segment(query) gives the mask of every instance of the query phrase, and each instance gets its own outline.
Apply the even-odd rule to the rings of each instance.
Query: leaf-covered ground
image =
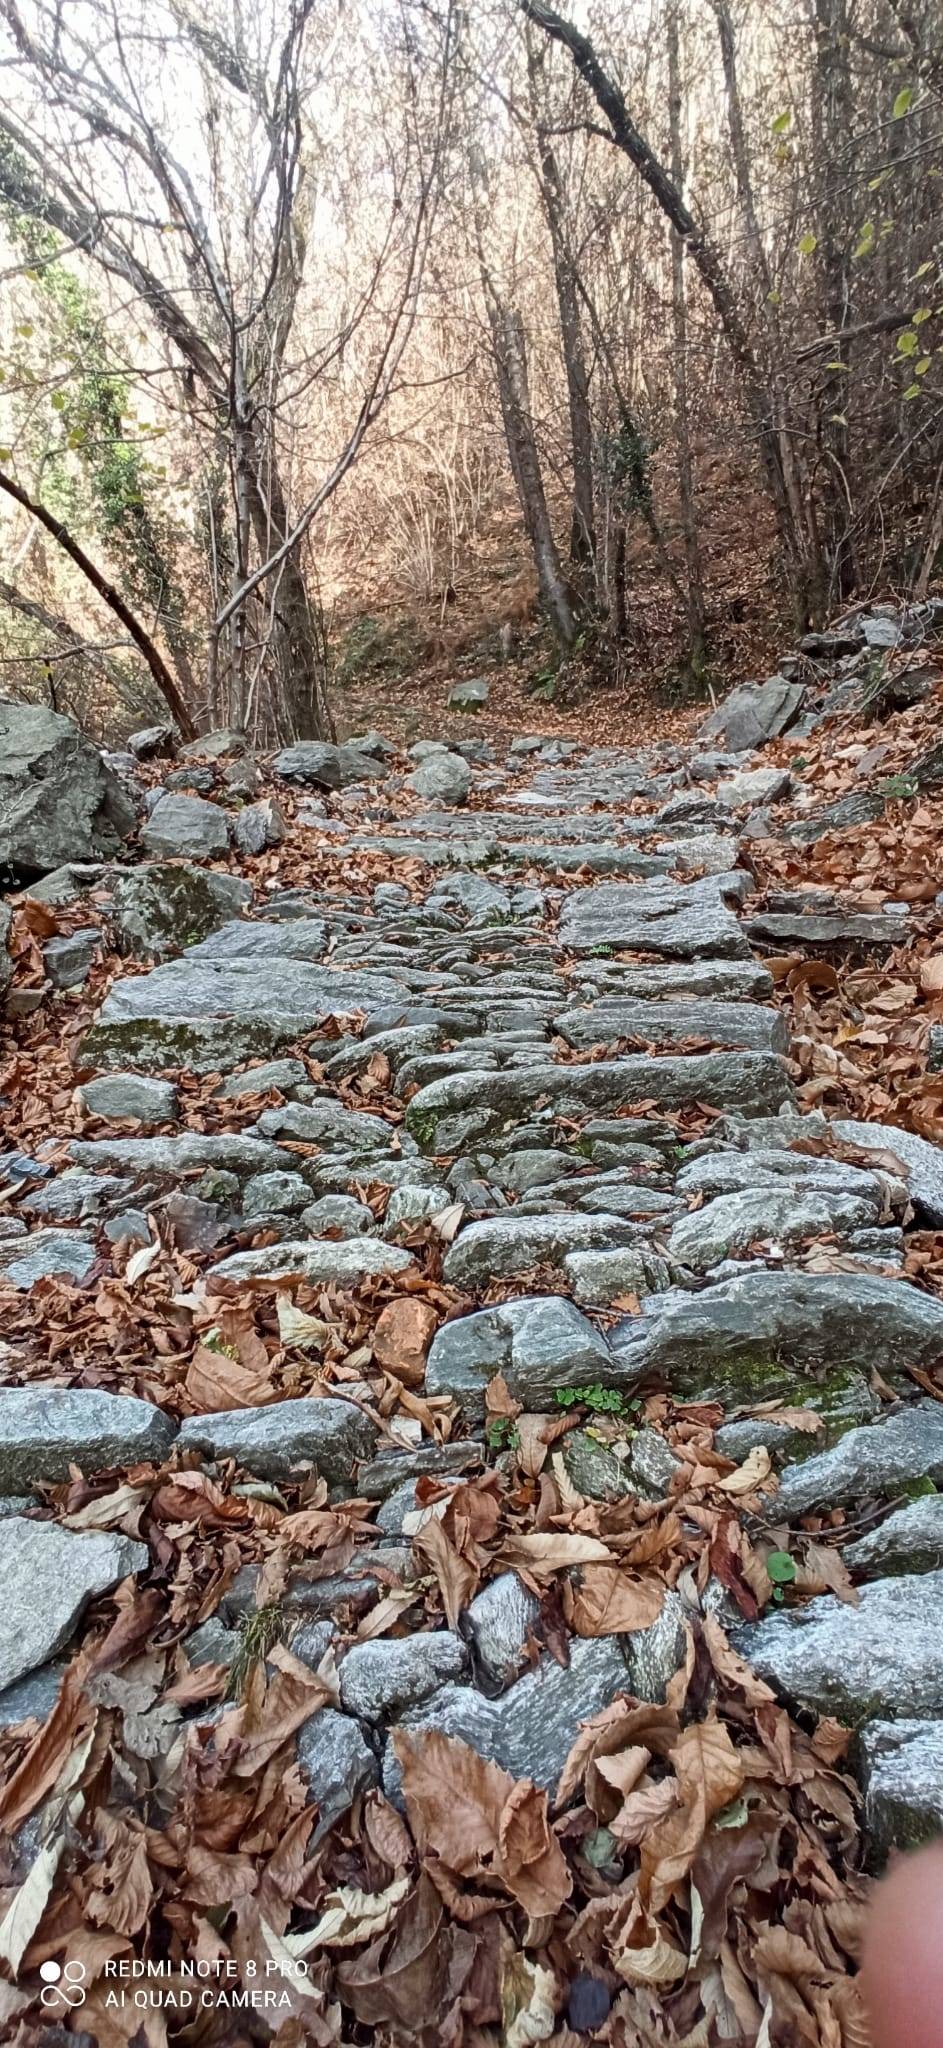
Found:
[[[524,1414],[498,1374],[487,1392],[489,1462],[453,1484],[420,1480],[415,1579],[350,1599],[334,1619],[354,1643],[457,1624],[474,1593],[502,1571],[515,1571],[540,1602],[530,1648],[566,1664],[572,1641],[649,1628],[669,1587],[689,1596],[685,1655],[662,1706],[620,1696],[580,1729],[553,1800],[440,1732],[396,1733],[403,1809],[373,1787],[324,1835],[294,1748],[298,1728],[338,1698],[334,1651],[315,1670],[293,1654],[280,1602],[290,1569],[316,1580],[352,1570],[374,1534],[375,1505],[357,1495],[332,1501],[322,1480],[267,1484],[224,1460],[211,1477],[191,1458],[49,1487],[42,1510],[70,1530],[118,1529],[149,1546],[147,1579],[93,1605],[52,1713],[1,1733],[0,2004],[4,2038],[23,2048],[83,2035],[107,2048],[277,2040],[363,2048],[523,2048],[533,2042],[663,2048],[862,2048],[867,2037],[855,1978],[866,1890],[848,1731],[829,1719],[799,1726],[735,1652],[721,1623],[692,1597],[718,1583],[743,1617],[828,1590],[857,1599],[841,1554],[846,1515],[808,1516],[784,1546],[770,1536],[776,1483],[763,1450],[736,1466],[713,1448],[721,1411],[651,1390],[630,1404],[589,1389],[549,1414]],[[206,1282],[207,1254],[156,1231],[147,1249],[125,1247],[79,1288],[54,1279],[2,1299],[6,1376],[136,1393],[180,1416],[267,1404],[317,1388],[366,1407],[385,1443],[445,1442],[464,1433],[456,1405],[424,1394],[424,1361],[435,1329],[471,1304],[440,1270],[461,1217],[448,1209],[409,1232],[410,1270],[354,1287]],[[883,725],[835,721],[802,743],[802,779],[821,804],[859,787],[862,756],[881,745],[885,814],[800,847],[760,837],[748,849],[759,911],[782,890],[826,889],[857,910],[899,899],[915,911],[910,942],[877,955],[795,951],[774,960],[804,1104],[940,1135],[943,1078],[926,1067],[930,1029],[943,1018],[943,955],[935,867],[943,802],[905,779],[941,730],[939,690]],[[75,1106],[75,1049],[111,978],[129,970],[103,944],[85,991],[53,1002],[43,992],[43,941],[89,923],[89,901],[59,911],[23,899],[15,911],[16,987],[38,998],[17,1024],[0,1075],[10,1145],[102,1131]],[[666,1437],[681,1466],[663,1502],[588,1500],[569,1479],[560,1446],[577,1426],[617,1448],[642,1424]],[[379,881],[399,880],[419,898],[430,879],[416,860],[341,853],[313,828],[244,866],[256,888],[334,885],[369,896]],[[181,1646],[249,1564],[262,1567],[239,1666],[191,1665]],[[234,1131],[275,1096],[220,1103],[214,1076],[181,1074],[182,1129]],[[336,1092],[345,1105],[399,1126],[404,1113],[382,1053]],[[43,1964],[64,1954],[83,1967],[84,2002],[41,2006]],[[940,1238],[925,1232],[909,1240],[910,1277],[941,1293]],[[677,1121],[688,1138],[712,1121],[695,1103]],[[359,1195],[380,1216],[389,1192],[366,1183]],[[535,1273],[530,1290],[560,1291],[560,1274]],[[814,1435],[814,1410],[777,1411]],[[763,762],[796,758],[788,739],[768,750]],[[811,1244],[805,1256],[827,1270],[834,1252]],[[301,1046],[311,1080],[324,1079],[317,1057]],[[232,1247],[260,1241],[246,1226]]]

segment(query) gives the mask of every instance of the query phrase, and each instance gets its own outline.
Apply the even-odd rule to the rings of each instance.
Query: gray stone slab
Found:
[[[181,1449],[195,1449],[214,1458],[232,1458],[259,1477],[277,1479],[304,1465],[313,1466],[332,1486],[343,1485],[353,1493],[355,1461],[373,1453],[377,1432],[367,1416],[350,1402],[325,1397],[283,1401],[263,1409],[229,1410],[188,1418],[181,1426],[178,1441]]]
[[[882,1579],[860,1587],[860,1605],[853,1606],[830,1595],[731,1631],[734,1646],[791,1707],[835,1716],[854,1728],[874,1719],[939,1718],[943,1713],[943,1571]]]
[[[19,1290],[28,1291],[40,1280],[55,1277],[81,1284],[91,1272],[96,1260],[96,1249],[91,1239],[80,1232],[50,1228],[37,1230],[27,1237],[16,1235],[0,1242],[0,1274]]]
[[[686,1056],[637,1056],[579,1064],[539,1064],[520,1069],[461,1073],[429,1083],[412,1098],[407,1114],[407,1128],[428,1151],[440,1149],[440,1126],[466,1112],[475,1113],[477,1137],[515,1121],[525,1121],[535,1109],[549,1109],[558,1115],[577,1116],[591,1109],[619,1108],[647,1100],[666,1108],[681,1107],[699,1101],[716,1108],[740,1108],[745,1114],[770,1112],[791,1098],[791,1084],[784,1066],[775,1054],[754,1052],[719,1052]]]
[[[177,1121],[180,1099],[173,1084],[149,1077],[119,1073],[111,1076],[103,1076],[86,1083],[78,1090],[80,1105],[90,1115],[114,1120],[131,1120],[150,1125]]]
[[[0,1386],[0,1492],[26,1492],[38,1483],[56,1483],[68,1478],[70,1466],[77,1466],[87,1478],[107,1469],[163,1459],[175,1437],[175,1425],[171,1418],[147,1401],[94,1389],[44,1385],[34,1382],[22,1387]]]
[[[198,796],[170,793],[160,797],[142,830],[141,841],[149,853],[157,857],[180,856],[196,859],[212,858],[227,851],[229,843],[229,822],[222,808]]]
[[[636,884],[611,883],[573,892],[566,900],[559,922],[560,945],[582,955],[601,947],[693,957],[742,958],[749,950],[745,935],[724,900],[715,880],[710,877],[681,886],[657,879]]]
[[[370,1275],[402,1271],[411,1264],[411,1254],[402,1248],[363,1237],[354,1240],[293,1240],[231,1255],[213,1268],[214,1274],[223,1279],[238,1281],[250,1278],[281,1278],[289,1274],[297,1274],[314,1283],[353,1284]]]
[[[920,1497],[894,1512],[876,1527],[843,1548],[843,1558],[849,1569],[858,1575],[877,1577],[909,1572],[922,1572],[943,1567],[943,1494],[935,1492]]]
[[[339,1667],[340,1700],[346,1711],[370,1722],[383,1722],[431,1695],[442,1683],[460,1678],[467,1666],[467,1652],[461,1638],[447,1629],[420,1633],[401,1640],[379,1639],[354,1645],[341,1659]]]
[[[862,1729],[860,1739],[861,1771],[865,1800],[865,1819],[874,1863],[882,1865],[892,1850],[914,1850],[943,1831],[943,1721],[907,1719],[871,1722]]]
[[[565,1670],[549,1657],[542,1658],[536,1669],[523,1677],[498,1701],[488,1701],[472,1687],[448,1685],[402,1717],[402,1726],[413,1729],[434,1727],[465,1741],[518,1778],[528,1778],[552,1794],[580,1724],[628,1689],[628,1673],[618,1638],[571,1641],[571,1662]],[[385,1775],[387,1790],[396,1794],[398,1775],[393,1744],[388,1745]]]
[[[390,975],[350,969],[331,972],[304,961],[280,958],[276,974],[266,962],[243,958],[216,962],[187,957],[158,966],[150,975],[119,981],[112,989],[100,1012],[100,1026],[136,1021],[160,1025],[203,1018],[274,1020],[297,1032],[310,1031],[319,1020],[394,1000],[400,992],[400,983]]]
[[[379,1769],[376,1757],[357,1721],[327,1706],[301,1725],[296,1744],[298,1761],[309,1785],[311,1798],[318,1804],[319,1818],[312,1840],[317,1843],[348,1810],[355,1798],[378,1781]]]
[[[522,1217],[516,1212],[469,1224],[460,1233],[446,1254],[442,1273],[448,1283],[466,1287],[483,1286],[495,1278],[507,1278],[541,1265],[559,1266],[570,1251],[609,1249],[627,1243],[633,1229],[622,1218],[603,1214],[592,1217],[576,1211]]]
[[[452,1394],[468,1417],[479,1422],[484,1414],[484,1391],[490,1379],[500,1371],[514,1396],[536,1412],[553,1406],[556,1388],[587,1384],[627,1387],[632,1378],[615,1360],[604,1335],[563,1296],[543,1296],[507,1302],[443,1324],[433,1340],[427,1363],[426,1386],[428,1394]]]
[[[867,1370],[878,1360],[882,1375],[892,1381],[910,1366],[931,1367],[943,1354],[943,1304],[903,1282],[861,1274],[815,1274],[757,1269],[692,1294],[681,1290],[646,1298],[640,1315],[625,1319],[610,1332],[610,1345],[629,1373],[648,1372],[679,1393],[739,1405],[796,1393],[837,1372]]]
[[[286,959],[314,962],[322,960],[328,941],[328,927],[322,919],[302,917],[285,921],[238,920],[227,923],[188,950],[188,961],[216,961]]]
[[[123,1578],[146,1569],[151,1559],[147,1547],[113,1531],[78,1533],[61,1529],[57,1524],[12,1517],[0,1522],[0,1690],[47,1662],[68,1644],[84,1609],[92,1598],[111,1589]]]
[[[667,1240],[669,1257],[680,1265],[704,1272],[727,1258],[748,1251],[755,1242],[781,1250],[795,1248],[808,1239],[834,1235],[841,1242],[874,1220],[877,1203],[860,1196],[820,1188],[780,1186],[719,1195],[674,1223]]]
[[[798,716],[805,696],[805,687],[777,675],[763,683],[747,683],[737,686],[699,727],[698,739],[721,740],[732,751],[738,753],[757,748],[788,729]]]
[[[908,1168],[908,1191],[919,1220],[933,1228],[943,1227],[943,1149],[916,1134],[888,1124],[868,1123],[853,1119],[839,1118],[830,1123],[829,1128],[844,1143],[891,1152]]]
[[[110,918],[119,951],[139,959],[163,960],[204,939],[213,930],[237,917],[251,898],[251,885],[236,875],[201,869],[181,861],[153,862],[129,870],[109,870]]]
[[[581,957],[573,975],[581,996],[592,994],[600,1000],[675,1000],[696,997],[736,1002],[764,1001],[772,995],[774,985],[768,970],[760,959],[727,960],[715,959],[640,963],[607,958]]]
[[[832,1448],[782,1472],[774,1513],[790,1521],[818,1507],[840,1506],[874,1496],[895,1496],[911,1481],[928,1478],[943,1483],[943,1407],[928,1399],[912,1403],[875,1422],[848,1431]]]
[[[553,1029],[572,1047],[582,1049],[620,1039],[637,1039],[658,1045],[689,1039],[704,1039],[713,1045],[726,1045],[757,1051],[788,1052],[789,1036],[782,1012],[744,1002],[728,1003],[706,1000],[682,1002],[604,998],[583,1008],[567,1010],[554,1018]]]
[[[287,1161],[284,1151],[275,1144],[256,1137],[238,1134],[212,1135],[185,1133],[175,1136],[143,1138],[110,1138],[70,1141],[70,1156],[77,1166],[90,1170],[117,1168],[119,1173],[175,1179],[199,1169],[221,1168],[238,1176],[281,1170]]]

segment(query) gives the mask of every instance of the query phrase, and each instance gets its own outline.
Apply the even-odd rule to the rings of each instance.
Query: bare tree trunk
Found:
[[[936,475],[920,562],[914,582],[914,596],[920,603],[926,599],[930,583],[943,542],[943,463]]]
[[[729,133],[744,240],[752,270],[758,311],[764,333],[769,366],[770,408],[776,438],[788,520],[789,539],[787,549],[797,581],[796,608],[800,623],[819,623],[824,606],[826,580],[811,504],[811,489],[791,430],[789,384],[775,303],[775,292],[755,202],[748,144],[743,117],[737,66],[735,35],[728,0],[710,0],[717,20],[724,77]]]
[[[670,228],[671,241],[675,396],[675,426],[679,496],[686,568],[686,589],[690,671],[693,683],[700,679],[706,666],[704,583],[696,522],[687,379],[687,314],[684,272],[685,244],[675,227]],[[671,173],[677,189],[683,196],[684,176],[681,124],[682,106],[678,9],[672,0],[667,14],[667,31]]]
[[[327,695],[327,671],[321,622],[312,603],[301,559],[302,541],[287,551],[281,565],[273,603],[274,650],[281,681],[280,698],[287,737],[301,739],[334,739],[336,730]],[[249,511],[262,559],[279,549],[289,531],[288,513],[278,471],[268,449],[260,464],[257,459],[248,494]]]
[[[192,716],[168,667],[153,641],[131,611],[120,594],[90,559],[61,522],[25,492],[13,479],[0,472],[0,488],[41,523],[86,578],[106,605],[120,620],[143,656],[158,689],[168,706],[183,737],[190,740],[196,737],[196,728]]]
[[[565,191],[554,149],[540,111],[545,52],[528,36],[528,70],[532,113],[538,145],[540,190],[549,230],[568,398],[573,486],[570,562],[577,571],[588,570],[595,576],[596,540],[594,498],[593,443],[588,374],[584,347],[577,276],[567,224]]]
[[[492,278],[484,278],[500,402],[511,467],[520,501],[524,524],[532,551],[541,598],[559,642],[567,649],[576,639],[576,625],[552,529],[531,412],[525,336],[521,314],[498,295]]]
[[[836,334],[835,358],[842,361],[843,333],[849,321],[851,291],[850,254],[845,191],[855,172],[847,157],[849,138],[854,135],[855,121],[848,66],[849,33],[846,0],[814,0],[815,64],[813,75],[813,139],[817,186],[821,193],[818,221],[818,254],[821,265],[823,326]],[[824,538],[829,564],[830,589],[840,600],[850,596],[858,580],[850,537],[852,494],[850,470],[850,435],[846,411],[847,375],[825,363],[818,391],[820,430],[826,465],[822,486]]]
[[[682,237],[715,308],[735,366],[741,377],[746,404],[752,420],[785,559],[793,572],[803,564],[801,500],[798,507],[787,480],[773,394],[744,323],[730,277],[717,246],[694,219],[669,174],[633,121],[621,90],[602,65],[590,40],[575,25],[539,0],[517,0],[526,16],[569,50],[574,64],[609,121],[612,141],[629,158],[673,226]]]

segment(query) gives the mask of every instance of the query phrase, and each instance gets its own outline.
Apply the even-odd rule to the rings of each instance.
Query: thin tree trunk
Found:
[[[823,608],[826,580],[810,500],[810,489],[790,426],[789,382],[776,309],[774,288],[754,198],[750,158],[743,117],[737,65],[735,35],[728,0],[710,0],[717,20],[724,78],[729,133],[744,240],[753,273],[757,308],[765,335],[770,385],[770,406],[787,508],[790,540],[787,550],[798,578],[797,613],[800,623],[818,622]]]
[[[621,90],[604,69],[590,40],[570,22],[539,0],[517,0],[525,15],[568,49],[577,70],[585,80],[609,122],[612,142],[629,158],[673,226],[682,237],[715,308],[735,366],[740,375],[786,560],[793,565],[802,563],[801,524],[797,527],[794,505],[787,483],[772,393],[745,326],[725,264],[713,240],[698,226],[665,168],[634,123]]]
[[[848,139],[855,133],[854,110],[848,68],[849,30],[845,0],[815,0],[815,67],[813,77],[813,130],[816,183],[822,195],[818,216],[818,253],[821,265],[823,325],[837,335],[835,356],[842,360],[842,334],[848,322],[851,296],[850,253],[844,192],[855,171],[847,156]],[[827,461],[822,488],[824,536],[829,562],[830,588],[841,600],[851,596],[858,578],[849,535],[851,516],[850,434],[846,413],[848,377],[825,364],[818,393],[821,438]]]
[[[0,471],[0,488],[41,523],[81,572],[110,610],[118,617],[145,660],[157,687],[168,706],[183,737],[190,740],[196,737],[196,727],[175,680],[155,644],[127,606],[123,598],[59,521],[10,477]]]
[[[575,569],[595,571],[596,546],[592,426],[589,395],[589,382],[583,338],[579,289],[567,225],[565,191],[553,145],[539,113],[545,53],[528,38],[528,69],[532,110],[539,156],[539,185],[550,236],[568,400],[573,488],[570,560]]]
[[[670,228],[672,268],[672,306],[674,337],[675,423],[679,496],[686,568],[686,588],[690,670],[693,683],[699,681],[706,664],[703,571],[696,524],[687,377],[687,315],[684,270],[686,244],[675,228]],[[681,126],[682,104],[678,9],[671,1],[667,18],[671,174],[678,191],[683,195],[684,175]]]
[[[491,278],[485,280],[501,409],[511,466],[519,496],[525,528],[531,546],[541,597],[559,642],[567,649],[576,639],[576,626],[552,529],[532,420],[524,329],[520,313],[498,296]]]
[[[943,464],[940,465],[936,476],[920,563],[914,583],[914,598],[921,603],[926,599],[930,583],[943,543]]]

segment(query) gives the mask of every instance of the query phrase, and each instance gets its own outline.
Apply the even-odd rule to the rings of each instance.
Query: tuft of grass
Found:
[[[239,1699],[243,1697],[255,1665],[264,1660],[275,1643],[281,1640],[284,1632],[283,1614],[279,1605],[270,1604],[247,1613],[241,1620],[239,1646],[230,1671],[226,1697]]]

